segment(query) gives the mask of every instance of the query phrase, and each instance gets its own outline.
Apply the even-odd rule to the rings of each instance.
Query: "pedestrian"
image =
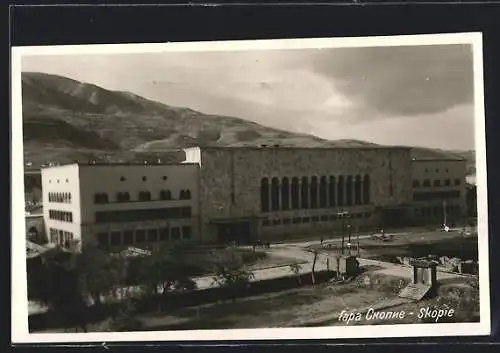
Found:
[[[320,244],[323,245],[323,242],[324,240],[322,235],[320,239]]]

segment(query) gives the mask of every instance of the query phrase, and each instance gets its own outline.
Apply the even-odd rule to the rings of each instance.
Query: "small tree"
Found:
[[[123,265],[121,259],[111,256],[107,253],[99,248],[95,247],[87,247],[82,253],[78,255],[75,268],[76,274],[79,280],[82,293],[89,296],[93,300],[95,304],[99,305],[102,303],[101,298],[111,295],[116,295],[115,289],[120,286],[124,285]]]
[[[196,283],[192,278],[196,271],[196,267],[190,265],[186,259],[186,254],[193,250],[192,244],[186,243],[179,243],[172,245],[167,244],[152,251],[151,256],[141,259],[135,270],[136,276],[139,280],[145,294],[160,295],[165,296],[170,293],[196,289]],[[157,310],[161,310],[160,305]]]
[[[296,276],[297,276],[298,284],[301,285],[301,281],[300,272],[302,268],[302,267],[300,264],[296,263],[292,264],[291,263],[290,268],[291,272]]]
[[[233,249],[225,249],[214,252],[213,262],[214,268],[214,275],[213,280],[215,284],[221,287],[230,289],[232,301],[234,303],[238,295],[248,287],[250,282],[254,277],[254,273],[251,271],[245,268],[243,259],[240,253],[239,253]]]

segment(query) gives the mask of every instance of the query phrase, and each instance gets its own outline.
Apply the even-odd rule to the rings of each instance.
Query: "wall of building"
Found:
[[[134,244],[124,245],[143,245],[150,242],[140,240],[142,231],[156,231],[159,240],[159,233],[165,229],[171,230],[173,234],[183,227],[189,227],[185,234],[192,239],[197,239],[199,235],[198,227],[199,199],[199,166],[195,164],[178,164],[174,165],[94,165],[82,166],[80,170],[82,230],[88,245],[94,245],[98,243],[98,237],[105,233],[112,237],[117,237],[118,232],[122,234],[122,246],[126,232],[134,231]],[[107,202],[100,201],[96,203],[96,194],[106,195]],[[140,193],[149,193],[150,198],[140,199]],[[128,193],[128,199],[120,199],[119,193]],[[185,197],[185,191],[189,191],[189,198]],[[184,200],[180,195],[184,191]]]
[[[277,227],[262,225],[266,220],[317,217],[330,217],[342,210],[346,210],[364,215],[359,220],[360,224],[377,223],[375,208],[411,203],[412,198],[409,149],[369,148],[321,149],[305,148],[270,148],[209,148],[201,150],[200,196],[202,229],[205,241],[214,241],[217,236],[215,227],[209,225],[211,220],[255,216],[263,219],[258,224],[258,232],[262,235],[303,231],[314,229],[318,222],[298,225],[289,224]],[[325,208],[286,210],[263,212],[261,205],[261,182],[264,177],[271,181],[275,178],[281,183],[285,177],[289,179],[307,177],[310,182],[313,177],[317,178],[334,176],[338,182],[340,176],[363,177],[369,175],[370,194],[369,202],[351,207],[337,205]],[[339,222],[324,221],[323,227],[335,228],[339,226]]]
[[[79,182],[78,165],[72,163],[71,165],[59,166],[42,169],[42,181],[43,215],[45,230],[49,243],[59,243],[61,245],[67,241],[72,241],[81,242],[80,219],[80,201]]]
[[[457,221],[465,215],[466,211],[466,178],[467,174],[466,161],[460,160],[412,160],[412,169],[413,209],[412,213],[415,221],[426,223],[434,221],[437,222],[443,222],[445,210],[450,222]]]

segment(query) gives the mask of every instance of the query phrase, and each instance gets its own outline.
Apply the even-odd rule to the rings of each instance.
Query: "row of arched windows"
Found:
[[[58,192],[49,192],[48,195],[49,202],[66,203],[71,203],[71,193],[63,192],[62,193]]]
[[[107,193],[96,193],[94,196],[94,202],[97,204],[101,204],[110,203],[109,198]],[[140,191],[137,196],[137,201],[143,201],[141,202],[149,201],[153,200],[152,195],[150,191]],[[131,202],[130,192],[118,192],[116,195],[116,202]],[[173,200],[172,194],[170,190],[161,190],[159,193],[159,200]],[[184,189],[179,192],[179,200],[186,200],[191,199],[191,193],[189,189]]]
[[[261,208],[262,212],[294,209],[327,208],[341,206],[362,205],[370,203],[370,176],[367,174],[363,176],[359,175],[353,176],[327,176],[297,177],[290,178],[286,177],[280,178],[275,177],[270,179],[266,177],[261,179]]]

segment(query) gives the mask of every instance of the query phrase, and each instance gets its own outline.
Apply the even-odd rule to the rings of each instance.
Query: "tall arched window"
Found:
[[[290,209],[290,185],[289,180],[286,176],[282,179],[281,190],[282,210],[286,210]]]
[[[364,177],[363,184],[363,202],[364,204],[368,204],[371,202],[370,199],[370,177],[367,173]]]
[[[329,179],[328,189],[328,193],[329,207],[335,207],[336,205],[336,180],[334,176],[330,176]]]
[[[129,202],[130,200],[130,196],[128,192],[118,192],[117,195],[117,202]]]
[[[345,204],[348,206],[352,205],[353,197],[353,180],[352,176],[347,176],[346,183],[346,197]]]
[[[280,209],[279,199],[280,193],[279,179],[275,177],[273,177],[271,183],[271,209],[272,211],[276,211]]]
[[[191,194],[189,189],[185,189],[181,190],[179,195],[179,199],[184,200],[191,199]]]
[[[318,208],[318,181],[316,176],[313,176],[311,179],[310,190],[310,204],[311,208]]]
[[[324,176],[323,175],[320,179],[319,192],[319,207],[322,208],[326,208],[327,206],[327,191],[328,193],[327,186],[327,178]]]
[[[337,194],[338,200],[338,206],[343,206],[344,204],[344,195],[345,183],[344,179],[345,179],[343,175],[340,175],[338,179],[338,190]]]
[[[309,186],[308,177],[302,177],[301,184],[301,207],[302,209],[306,209],[309,208]]]
[[[354,183],[354,203],[355,205],[359,205],[362,203],[361,196],[362,185],[361,181],[361,177],[360,175],[356,175]]]
[[[94,196],[94,202],[97,204],[101,204],[108,203],[108,195],[105,193],[96,193]]]
[[[148,191],[142,191],[140,192],[139,193],[139,201],[150,201],[151,199],[151,193]]]
[[[261,211],[264,212],[269,212],[270,201],[269,188],[269,183],[268,178],[262,178],[261,181]]]
[[[161,190],[160,193],[160,200],[171,200],[172,198],[171,191],[169,190]]]
[[[292,179],[291,186],[291,205],[292,209],[298,209],[300,208],[299,197],[299,180],[297,177],[293,177]]]

